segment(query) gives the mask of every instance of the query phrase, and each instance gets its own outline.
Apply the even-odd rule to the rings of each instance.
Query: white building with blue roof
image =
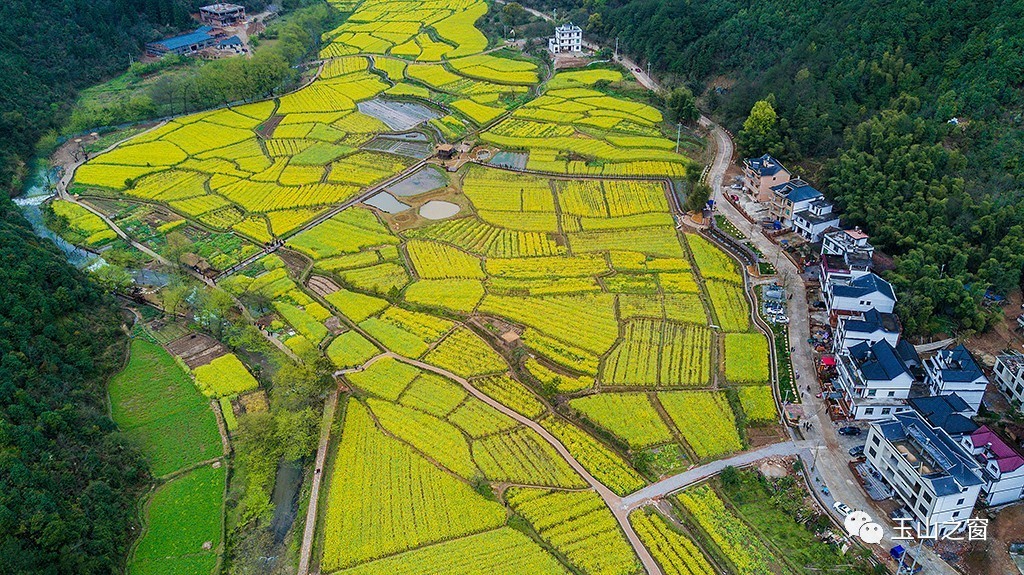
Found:
[[[970,406],[972,416],[977,414],[989,381],[973,357],[964,345],[960,345],[950,350],[940,350],[933,356],[924,361],[926,376],[926,381],[932,394],[937,395],[955,393]]]
[[[944,430],[929,425],[918,413],[910,411],[870,424],[865,447],[866,460],[878,471],[893,490],[896,498],[910,510],[916,524],[921,530],[940,537],[946,534],[962,531],[965,526],[964,521],[970,518],[984,483],[980,463]]]
[[[887,341],[893,348],[900,342],[901,326],[897,315],[890,313],[884,313],[871,309],[859,315],[839,317],[833,340],[833,352],[839,354],[846,352],[852,347],[861,343],[873,345],[881,341]]]
[[[872,310],[888,314],[893,313],[897,299],[891,284],[872,272],[851,273],[850,271],[834,272],[823,267],[821,289],[826,306],[833,318],[846,315],[860,315]]]
[[[884,418],[909,409],[906,402],[917,379],[912,370],[920,366],[920,359],[913,347],[904,341],[894,346],[884,339],[872,345],[863,342],[853,346],[844,353],[837,356],[837,378],[833,383],[842,396],[840,401],[851,418],[858,420],[868,420]]]
[[[815,243],[821,242],[826,231],[838,227],[840,223],[838,214],[834,212],[834,205],[823,198],[819,198],[810,202],[805,210],[796,210],[793,215],[793,226],[795,231],[810,242]]]

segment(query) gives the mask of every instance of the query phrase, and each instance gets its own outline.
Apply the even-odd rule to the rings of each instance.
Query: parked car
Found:
[[[910,512],[906,507],[900,507],[895,510],[889,514],[890,519],[896,521],[903,518],[908,519],[912,519],[913,517]]]
[[[859,436],[862,432],[861,428],[854,426],[846,426],[839,429],[838,432],[841,435],[855,436]]]
[[[833,502],[833,508],[838,514],[844,518],[854,511],[848,506],[846,504],[839,501]]]
[[[858,457],[864,454],[865,449],[863,445],[852,447],[849,451],[850,456]]]

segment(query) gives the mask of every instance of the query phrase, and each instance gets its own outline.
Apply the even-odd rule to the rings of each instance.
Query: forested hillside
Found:
[[[17,191],[37,141],[61,122],[76,91],[127,66],[129,57],[138,57],[145,41],[155,38],[158,26],[188,25],[188,0],[79,0],[64,2],[52,2],[41,0],[6,0],[0,3],[0,68],[5,72],[0,77],[0,92],[4,108],[0,118],[0,185],[10,192]]]
[[[627,52],[647,61],[670,82],[687,83],[698,93],[708,91],[707,106],[728,126],[738,132],[756,100],[769,98],[778,116],[769,148],[791,163],[814,159],[805,166],[825,165],[814,181],[846,209],[846,223],[866,226],[879,247],[898,257],[892,279],[900,290],[902,314],[910,332],[983,328],[986,319],[977,304],[987,286],[1002,294],[1019,284],[1024,256],[1024,209],[1021,205],[1024,157],[1024,38],[1016,24],[1024,20],[1024,1],[913,0],[899,3],[876,0],[777,0],[692,2],[688,0],[547,0],[529,5],[564,10],[586,26],[589,35],[609,40],[618,37]],[[935,313],[954,322],[934,322]],[[740,150],[752,154],[770,150]],[[946,123],[956,116],[960,125]]]
[[[131,58],[138,59],[146,41],[198,25],[188,17],[198,6],[207,3],[200,0],[73,0],[58,2],[39,0],[4,0],[0,5],[0,67],[4,72],[0,77],[0,101],[4,104],[0,117],[0,187],[11,193],[17,193],[25,174],[26,164],[33,154],[38,141],[65,121],[77,91],[126,69]],[[259,10],[267,4],[267,0],[240,0],[236,2]]]
[[[76,270],[64,261],[50,241],[38,239],[9,199],[0,198],[0,391],[0,573],[45,573],[108,574],[121,569],[132,537],[136,501],[148,475],[145,463],[120,435],[106,413],[106,379],[120,364],[124,341],[115,307]]]

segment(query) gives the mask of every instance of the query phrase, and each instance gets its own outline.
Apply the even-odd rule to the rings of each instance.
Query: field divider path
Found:
[[[307,510],[299,556],[298,575],[308,575],[315,530],[323,475],[322,471],[325,463],[330,440],[330,435],[339,394],[337,386],[329,395],[325,403],[322,420],[320,438],[315,461],[315,470],[313,475],[309,502]]]
[[[554,448],[569,464],[598,493],[612,513],[644,567],[648,575],[662,575],[663,571],[640,540],[628,520],[628,510],[622,505],[622,499],[587,471],[560,441],[538,423],[505,406],[476,388],[466,379],[442,368],[414,359],[408,358],[392,352],[387,352],[370,361],[375,361],[382,357],[390,357],[396,360],[437,374],[457,382],[469,393],[505,415],[528,427],[537,433]],[[300,571],[299,575],[306,575]]]

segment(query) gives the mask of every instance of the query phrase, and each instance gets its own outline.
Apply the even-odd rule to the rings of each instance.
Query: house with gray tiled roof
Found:
[[[810,202],[806,209],[797,211],[793,215],[793,226],[795,231],[810,242],[815,243],[821,242],[823,234],[828,230],[839,226],[840,222],[838,214],[834,212],[833,204],[822,197]]]
[[[777,160],[768,154],[755,158],[748,158],[743,161],[744,187],[759,202],[769,202],[773,197],[772,187],[788,182],[792,179],[790,172]]]
[[[977,413],[982,401],[985,390],[989,382],[982,370],[964,345],[960,345],[950,350],[940,350],[933,356],[925,360],[926,381],[932,395],[955,393],[970,406],[972,415]]]
[[[970,518],[984,486],[981,466],[971,453],[942,429],[931,426],[916,412],[910,411],[870,424],[865,447],[866,459],[880,474],[885,482],[893,489],[895,498],[909,509],[913,518],[913,524],[907,527],[918,527],[922,533],[931,533],[939,537],[964,530],[964,521]]]
[[[878,312],[878,310],[872,309],[858,315],[839,317],[833,340],[833,352],[841,353],[860,343],[874,344],[884,340],[894,347],[898,344],[900,338],[901,326],[898,318],[895,314]]]
[[[980,427],[971,420],[972,413],[969,405],[960,398],[956,393],[943,395],[908,398],[908,404],[928,422],[932,427],[941,428],[954,438],[958,438],[972,433]]]

